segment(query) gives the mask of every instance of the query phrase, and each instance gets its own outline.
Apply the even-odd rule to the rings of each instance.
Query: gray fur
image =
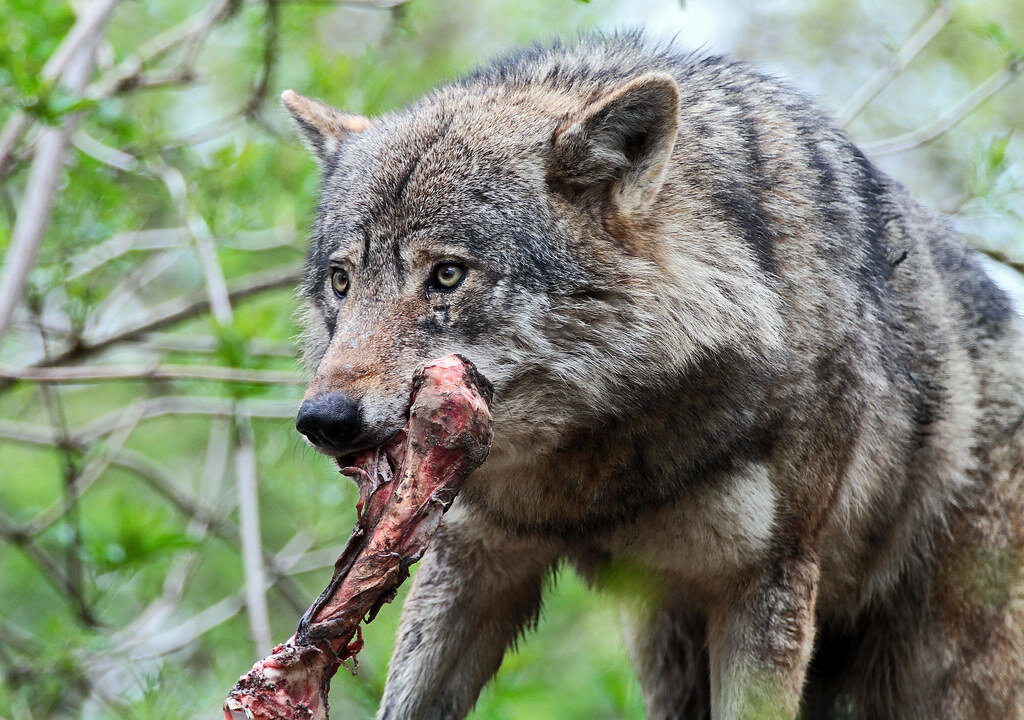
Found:
[[[412,372],[421,361],[453,351],[470,358],[495,386],[495,442],[489,459],[466,483],[447,526],[428,549],[405,606],[381,717],[462,718],[522,628],[534,619],[547,573],[563,557],[601,588],[608,567],[628,567],[652,587],[630,643],[651,718],[748,717],[807,718],[1024,718],[1024,654],[1020,562],[1024,554],[1024,371],[1021,320],[948,224],[871,164],[806,98],[777,81],[726,58],[690,55],[628,35],[525,51],[438,90],[405,110],[372,121],[327,114],[295,95],[284,100],[323,163],[323,185],[307,275],[307,359],[318,371],[308,393],[343,392],[358,402],[365,428],[355,445],[379,444],[401,426]],[[467,266],[465,281],[452,292],[430,287],[431,268],[442,260]],[[345,298],[333,297],[326,278],[330,265],[345,266],[353,282]]]

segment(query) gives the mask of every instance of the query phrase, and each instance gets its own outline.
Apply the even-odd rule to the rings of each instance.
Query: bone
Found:
[[[360,621],[371,621],[384,603],[391,601],[402,582],[408,577],[410,566],[420,559],[466,478],[487,458],[491,442],[490,385],[464,357],[452,354],[425,365],[414,378],[408,423],[387,445],[360,454],[353,465],[341,471],[356,480],[360,491],[357,522],[326,589],[304,615],[295,634],[243,676],[229,694],[223,708],[225,720],[327,720],[329,682],[342,663],[356,655],[362,646]]]

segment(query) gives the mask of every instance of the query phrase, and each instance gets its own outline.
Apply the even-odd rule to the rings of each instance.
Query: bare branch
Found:
[[[245,594],[250,633],[257,653],[269,650],[273,646],[269,622],[269,614],[265,592],[266,576],[263,563],[262,540],[260,528],[257,471],[255,452],[249,419],[243,413],[239,413],[235,424],[237,441],[235,451],[236,483],[239,511],[239,525]]]
[[[83,604],[81,596],[75,592],[73,583],[48,554],[35,544],[27,534],[4,515],[0,514],[0,537],[22,550],[40,569],[44,578],[56,588],[60,596],[68,601],[75,613],[83,623],[89,626],[95,626],[99,624],[97,620],[92,614],[90,608]]]
[[[74,134],[72,141],[73,146],[81,152],[108,166],[124,172],[137,172],[139,165],[138,160],[133,156],[120,150],[108,146],[100,142],[84,131],[80,130]]]
[[[210,305],[215,321],[222,326],[231,325],[233,314],[222,267],[217,254],[215,241],[207,223],[188,198],[187,184],[183,175],[178,169],[161,161],[154,161],[149,164],[154,173],[162,180],[178,210],[180,217],[189,230],[197,251],[203,272]]]
[[[188,240],[188,230],[183,227],[166,228],[120,232],[76,255],[66,262],[68,269],[67,279],[72,280],[84,276],[111,261],[133,250],[158,250],[182,247]]]
[[[23,531],[30,536],[35,537],[50,527],[71,510],[73,505],[105,471],[110,463],[111,453],[120,450],[142,417],[144,406],[140,403],[133,403],[120,413],[117,422],[111,429],[109,441],[98,456],[94,457],[84,469],[79,473],[70,489],[70,493],[40,513],[24,527]],[[80,444],[69,430],[62,429],[65,440]]]
[[[129,647],[135,659],[165,655],[186,646],[210,630],[236,615],[244,606],[244,592],[238,592],[206,608],[185,621],[171,628],[163,629],[157,634],[139,638],[140,642],[129,639],[118,638],[117,646]],[[309,537],[301,530],[277,555],[270,559],[269,567],[273,569],[272,578],[266,582],[264,589],[270,589],[274,583],[300,571],[293,568],[302,567],[303,571],[332,566],[337,557],[336,547],[329,550],[335,555],[322,564],[317,564],[306,559],[315,554],[303,552],[309,543]],[[327,556],[327,551],[314,551],[318,560]]]
[[[0,340],[8,328],[16,308],[21,300],[26,280],[35,260],[49,220],[52,207],[59,192],[58,183],[63,170],[64,156],[81,115],[77,112],[65,119],[62,127],[45,130],[30,169],[22,204],[19,210],[5,259],[3,273],[0,283]],[[71,92],[80,93],[92,73],[95,62],[95,51],[101,40],[103,31],[118,0],[95,0],[86,14],[80,30],[77,22],[68,37],[68,50],[59,48],[54,66],[61,68],[64,84]],[[6,160],[0,154],[0,168]]]
[[[934,121],[908,133],[889,139],[864,144],[862,147],[865,153],[876,157],[905,151],[916,148],[933,141],[957,125],[981,104],[1004,88],[1018,76],[1024,67],[1024,59],[1014,56],[1002,68],[983,82],[949,110]]]
[[[307,381],[297,372],[265,370],[250,370],[218,366],[173,365],[127,366],[52,366],[16,368],[0,365],[0,380],[19,381],[48,384],[61,384],[106,381],[152,380],[203,380],[260,384],[303,384]]]
[[[138,401],[132,405],[138,407],[141,421],[172,415],[201,416],[214,418],[233,419],[240,407],[250,418],[281,420],[294,418],[297,403],[292,402],[249,399],[237,402],[227,398],[204,396],[165,396]],[[91,421],[72,435],[76,442],[86,443],[94,441],[109,434],[115,430],[122,415],[118,410],[99,417]]]
[[[887,63],[868,79],[866,83],[857,90],[837,113],[836,120],[841,126],[845,126],[864,110],[867,105],[894,79],[899,75],[928,44],[948,23],[952,17],[953,5],[952,0],[943,0],[932,14],[890,59]]]
[[[110,453],[110,464],[123,468],[140,478],[152,489],[171,503],[180,514],[204,523],[219,538],[236,548],[235,539],[239,532],[232,522],[200,503],[179,487],[173,476],[160,465],[143,454],[126,447]],[[0,421],[0,438],[37,446],[50,447],[59,446],[62,440],[57,430],[50,427]],[[22,528],[13,525],[0,523],[0,537],[27,547],[34,547]],[[278,590],[297,614],[303,611],[305,604],[290,584],[278,581]],[[88,447],[76,442],[73,447],[84,453]],[[264,557],[269,568],[273,568],[273,559],[269,556]]]
[[[115,641],[115,646],[136,642],[131,639],[145,639],[150,637],[168,622],[183,598],[187,581],[197,567],[201,554],[193,549],[178,553],[165,578],[160,596],[153,601],[128,624],[117,631],[118,638],[124,638]],[[199,488],[199,501],[210,508],[216,505],[226,471],[231,439],[231,427],[229,422],[217,421],[212,423]],[[207,524],[196,518],[191,518],[185,535],[197,543],[205,537],[209,529]],[[223,507],[225,514],[234,508]]]
[[[128,327],[97,339],[85,340],[77,347],[54,359],[54,364],[58,364],[70,359],[77,359],[105,348],[117,342],[136,337],[142,334],[162,329],[199,315],[209,309],[209,300],[205,298],[190,298],[186,297],[168,301],[154,308],[146,318]],[[232,303],[269,290],[295,286],[301,277],[301,270],[286,267],[273,269],[248,276],[228,290],[228,297]]]
[[[216,352],[220,345],[218,338],[211,336],[182,335],[169,333],[152,333],[141,338],[146,347],[154,350],[187,353],[209,353]],[[295,359],[297,355],[296,348],[289,342],[268,340],[260,338],[253,338],[245,343],[244,351],[247,356],[255,357],[257,356]]]
[[[47,130],[40,144],[32,164],[23,199],[12,234],[10,245],[5,255],[2,278],[0,282],[0,340],[4,334],[22,297],[25,282],[35,262],[58,190],[58,184],[63,168],[65,152],[73,129],[69,124],[62,128]]]
[[[30,367],[45,367],[80,360],[125,340],[135,339],[147,333],[165,328],[197,316],[208,309],[209,303],[206,298],[191,298],[185,297],[166,302],[154,308],[146,318],[127,327],[95,339],[84,339],[50,359],[35,363]],[[301,271],[291,268],[277,268],[249,276],[229,290],[229,298],[234,302],[266,291],[295,286],[301,276]],[[0,390],[9,386],[14,380],[0,378]]]
[[[87,319],[85,328],[71,339],[76,342],[81,342],[83,337],[87,338],[99,334],[106,334],[122,320],[122,310],[136,295],[142,288],[147,286],[163,273],[172,267],[180,258],[182,253],[180,248],[172,248],[147,258],[124,277],[92,311]]]
[[[85,96],[95,99],[109,97],[125,91],[146,85],[147,81],[142,74],[146,65],[177,49],[184,48],[182,59],[177,68],[169,72],[178,74],[180,79],[194,74],[194,67],[207,38],[217,24],[233,16],[241,6],[241,0],[217,0],[191,17],[142,44],[134,54],[124,60],[89,86]]]
[[[61,77],[70,66],[84,62],[85,58],[92,55],[113,12],[121,0],[95,0],[77,19],[75,24],[45,64],[41,72],[41,77],[46,81],[52,81]],[[31,116],[21,111],[15,111],[0,132],[0,178],[5,177],[10,168],[14,150],[24,133],[32,123]],[[80,91],[84,85],[85,77],[75,89]]]
[[[1010,257],[1010,256],[998,249],[979,247],[974,244],[974,248],[983,254],[1011,268],[1024,276],[1024,261]]]
[[[266,99],[273,71],[277,56],[279,40],[279,15],[278,0],[264,0],[266,9],[264,50],[258,80],[251,93],[242,111],[247,118],[254,118]]]
[[[249,251],[262,251],[288,247],[299,250],[297,242],[302,234],[293,226],[278,226],[271,228],[239,232],[233,236],[223,239],[222,244],[228,247]]]

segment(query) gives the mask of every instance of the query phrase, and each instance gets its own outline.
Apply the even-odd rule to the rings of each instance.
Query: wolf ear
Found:
[[[667,73],[648,73],[633,80],[593,102],[556,129],[553,141],[553,159],[550,176],[553,183],[575,197],[595,188],[605,188],[609,194],[604,200],[612,202],[616,211],[625,216],[643,214],[659,193],[678,130],[679,92],[675,79]]]
[[[319,162],[325,163],[347,137],[367,129],[371,122],[363,116],[343,113],[320,102],[299,94],[290,89],[281,94],[281,101]]]

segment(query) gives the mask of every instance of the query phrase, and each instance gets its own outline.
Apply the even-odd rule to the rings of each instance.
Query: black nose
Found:
[[[296,428],[314,444],[321,447],[338,451],[344,451],[360,432],[360,424],[358,406],[342,393],[326,393],[306,400],[301,404],[297,417]]]

